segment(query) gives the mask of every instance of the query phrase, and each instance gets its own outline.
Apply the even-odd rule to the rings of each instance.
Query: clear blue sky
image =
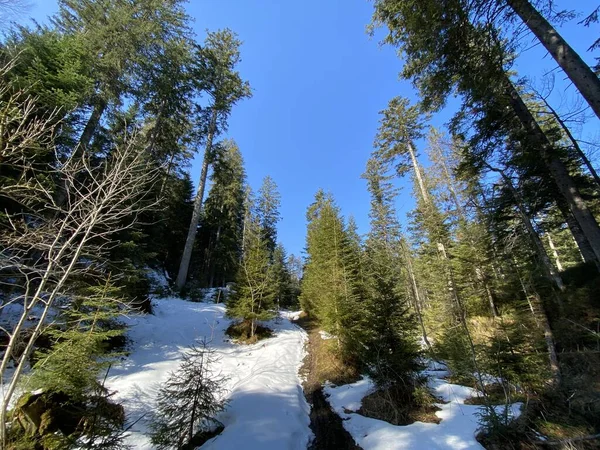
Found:
[[[214,30],[227,27],[237,32],[243,42],[240,72],[252,85],[254,97],[236,106],[230,119],[229,136],[237,141],[244,156],[249,183],[257,190],[264,176],[271,175],[279,187],[282,198],[279,238],[289,252],[300,254],[304,246],[305,232],[305,212],[319,187],[332,192],[345,215],[355,215],[361,233],[368,230],[369,198],[364,180],[360,178],[371,149],[378,122],[378,114],[392,97],[400,95],[415,99],[415,93],[410,83],[398,79],[401,63],[392,48],[378,46],[378,38],[372,39],[364,32],[372,11],[372,3],[366,0],[307,0],[294,2],[278,0],[190,0],[187,12],[195,19],[194,28],[201,41],[207,29]],[[555,65],[538,45],[519,59],[519,74],[538,78]],[[586,29],[577,25],[576,20],[560,29],[563,34],[585,59],[591,62],[593,55],[586,51],[598,33],[598,28]],[[30,15],[40,21],[56,10],[56,0],[37,0],[30,10]],[[401,218],[412,207],[411,188],[406,179],[397,204]],[[579,0],[575,2],[558,2],[589,13],[597,4],[596,0]],[[560,86],[553,99],[559,104],[561,94],[569,90],[560,73],[556,78]],[[432,123],[439,127],[449,119],[450,110],[434,116]],[[589,138],[597,131],[598,122],[580,131]],[[192,167],[192,179],[198,178],[199,162],[195,161]]]

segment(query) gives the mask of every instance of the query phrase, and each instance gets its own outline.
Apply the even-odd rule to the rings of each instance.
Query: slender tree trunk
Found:
[[[97,129],[103,114],[107,106],[107,102],[103,99],[98,99],[95,105],[83,131],[78,143],[75,151],[76,153],[81,152],[88,148],[92,138]]]
[[[407,265],[407,269],[411,283],[412,291],[413,291],[414,305],[420,325],[422,332],[423,339],[429,350],[432,350],[432,346],[428,338],[422,315],[421,308],[421,301],[417,283],[412,264],[412,258],[408,250],[403,242],[401,244],[404,254]]]
[[[497,413],[489,401],[489,400],[481,372],[477,360],[477,356],[474,342],[467,323],[467,313],[455,285],[452,267],[444,245],[442,243],[438,243],[438,249],[445,263],[446,276],[448,281],[448,287],[452,298],[457,308],[460,322],[465,332],[469,345],[471,353],[471,358],[476,379],[479,385],[479,389],[485,400],[485,405],[488,412],[491,416],[495,417]]]
[[[531,283],[528,290],[518,270],[518,266],[515,260],[515,270],[519,279],[522,289],[525,295],[536,324],[544,331],[544,338],[548,353],[549,363],[553,381],[555,384],[559,384],[561,379],[560,369],[553,333],[546,310],[539,295]],[[530,298],[533,298],[535,302],[533,304]],[[532,294],[528,293],[531,288]]]
[[[562,214],[565,221],[569,229],[578,248],[580,254],[584,262],[595,262],[600,272],[600,265],[599,265],[592,248],[580,227],[577,221],[571,212],[564,197],[561,196],[557,198],[557,205]]]
[[[565,287],[562,279],[555,269],[538,234],[533,227],[531,219],[524,207],[523,199],[518,191],[514,186],[511,179],[501,169],[493,168],[486,164],[489,169],[500,174],[504,181],[505,185],[511,193],[515,201],[519,215],[524,226],[534,246],[539,259],[544,269],[545,274],[548,279],[559,288],[560,291],[564,291]]]
[[[477,281],[482,285],[486,293],[487,298],[491,313],[493,318],[496,318],[498,315],[498,310],[496,306],[495,296],[490,287],[488,281],[488,277],[484,270],[477,266],[475,268],[475,273]]]
[[[591,247],[597,260],[600,261],[600,228],[593,215],[587,206],[568,171],[566,166],[556,153],[542,130],[518,92],[506,76],[505,82],[508,96],[515,113],[528,133],[528,139],[540,150],[540,155],[554,180],[560,192],[565,199],[569,207]]]
[[[430,202],[429,196],[423,180],[419,165],[413,148],[411,143],[407,145],[411,160],[413,165],[414,171],[421,193],[423,199],[425,203],[429,204]]]
[[[216,125],[218,112],[214,107],[213,109],[205,151],[199,184],[193,207],[193,212],[179,269],[175,284],[177,290],[181,291],[186,282],[194,243],[201,214],[203,200],[207,176],[211,155],[214,136],[216,132]]]
[[[425,185],[421,172],[420,166],[416,158],[412,145],[409,142],[408,147],[409,153],[411,158],[415,175],[417,179],[422,198],[427,207],[432,206],[432,203]],[[454,300],[456,300],[456,305],[460,307],[461,302],[460,301],[452,273],[449,260],[444,243],[437,241],[437,247],[439,252],[445,262],[446,267],[450,275],[448,277],[449,290]],[[459,315],[462,314],[459,307]]]
[[[439,146],[436,145],[431,147],[437,151],[437,162],[441,167],[445,181],[446,187],[450,191],[452,199],[455,205],[458,216],[466,225],[467,222],[467,217],[464,209],[461,204],[456,190],[454,184],[453,178],[448,167],[447,162],[442,150]],[[474,262],[474,270],[477,283],[484,287],[492,315],[495,319],[498,315],[498,310],[495,304],[495,296],[490,287],[488,281],[488,277],[485,269],[478,264]],[[468,240],[474,248],[476,244],[470,233],[468,235]]]
[[[507,3],[539,40],[560,66],[590,106],[596,115],[600,118],[600,80],[592,70],[558,32],[534,7],[529,0],[506,0]]]
[[[547,233],[548,243],[550,248],[552,252],[556,263],[557,269],[561,272],[564,270],[559,257],[557,250],[551,237],[550,233]]]
[[[597,188],[600,189],[600,177],[587,156],[581,148],[576,138],[574,137],[569,128],[557,112],[549,103],[545,98],[539,96],[544,103],[546,107],[550,112],[561,127],[571,142],[574,150],[587,168],[597,185]]]

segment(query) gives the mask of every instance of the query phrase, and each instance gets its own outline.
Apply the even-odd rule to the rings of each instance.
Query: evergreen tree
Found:
[[[54,27],[66,35],[76,36],[80,39],[86,66],[94,78],[95,88],[86,105],[92,110],[82,131],[77,146],[80,151],[88,147],[94,136],[108,107],[112,105],[120,107],[124,95],[134,93],[136,83],[146,75],[139,71],[146,66],[142,63],[145,55],[153,46],[160,47],[171,38],[178,36],[185,27],[186,16],[180,0],[170,0],[166,2],[155,0],[145,0],[138,2],[131,2],[124,0],[103,0],[99,2],[87,0],[60,0],[58,13],[53,19]]]
[[[175,285],[177,289],[181,290],[186,282],[193,248],[201,213],[208,170],[214,156],[213,141],[220,133],[227,129],[227,120],[234,105],[240,100],[251,96],[249,83],[243,80],[235,69],[240,60],[240,50],[241,42],[231,30],[226,29],[221,31],[208,33],[204,46],[198,49],[197,63],[193,73],[199,80],[201,90],[210,97],[212,103],[209,107],[201,110],[199,120],[197,125],[200,130],[200,141],[205,143],[205,149],[204,156],[197,193],[194,200],[194,208]]]
[[[356,259],[352,253],[352,247],[346,227],[331,196],[320,190],[315,197],[315,201],[309,208],[307,214],[308,225],[306,250],[307,256],[302,283],[300,302],[302,309],[319,321],[324,330],[335,336],[340,354],[350,363],[358,364],[364,347],[363,324],[366,319],[357,280],[359,269],[356,265]]]
[[[298,286],[294,281],[289,266],[289,260],[286,255],[285,249],[281,244],[277,244],[272,255],[273,261],[272,263],[273,267],[275,288],[277,305],[282,307],[289,308],[297,305],[299,292],[298,291]]]
[[[574,216],[594,252],[596,259],[600,258],[600,229],[568,168],[555,142],[543,131],[520,91],[509,77],[509,70],[514,60],[512,49],[500,36],[499,30],[492,26],[481,26],[472,22],[465,4],[459,0],[453,0],[445,3],[412,1],[383,0],[376,3],[374,21],[388,26],[389,32],[385,41],[399,47],[408,59],[402,74],[406,77],[414,79],[423,97],[423,103],[426,108],[439,109],[454,88],[464,96],[464,104],[469,106],[475,138],[471,140],[470,150],[477,150],[479,156],[470,160],[475,166],[478,160],[487,158],[497,149],[507,144],[513,153],[524,152],[539,156],[556,185],[558,195],[556,202],[564,201]]]
[[[280,219],[280,215],[279,211],[280,205],[280,195],[277,190],[277,186],[274,181],[270,176],[266,176],[263,180],[259,193],[258,201],[256,207],[259,220],[270,252],[274,252],[277,241],[277,224]]]
[[[210,432],[217,426],[222,426],[214,417],[226,406],[222,398],[224,392],[222,385],[225,380],[223,377],[216,377],[211,366],[216,362],[214,351],[207,346],[206,342],[202,341],[188,350],[183,356],[183,361],[175,372],[171,373],[169,378],[159,390],[158,394],[156,411],[151,424],[152,432],[152,442],[159,449],[179,449],[192,448],[196,436],[204,432]]]
[[[275,275],[267,240],[252,201],[248,199],[244,225],[243,252],[236,279],[235,287],[227,305],[227,314],[231,317],[236,318],[248,323],[249,329],[248,337],[254,339],[258,321],[273,319],[276,298],[275,283]]]
[[[227,140],[217,145],[215,159],[211,176],[211,189],[205,202],[202,219],[196,246],[198,258],[197,268],[194,272],[194,277],[201,280],[207,287],[224,286],[228,281],[233,281],[237,272],[242,250],[242,237],[244,214],[245,173],[241,154],[235,142]]]
[[[385,165],[375,158],[370,158],[364,177],[368,180],[368,188],[372,198],[371,205],[371,229],[365,244],[366,263],[368,329],[369,337],[366,345],[365,360],[375,381],[384,389],[394,385],[406,386],[412,378],[417,367],[418,346],[416,340],[416,327],[410,309],[410,304],[405,294],[404,284],[405,280],[402,274],[402,258],[400,230],[393,207],[395,192],[390,182],[390,176],[385,176]]]

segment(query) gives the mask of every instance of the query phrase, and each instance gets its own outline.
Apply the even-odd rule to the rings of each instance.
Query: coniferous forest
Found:
[[[326,186],[313,193],[313,203],[291,205],[306,214],[303,254],[289,253],[280,234],[286,197],[277,185],[289,172],[271,173],[251,187],[243,149],[229,127],[237,108],[262,96],[240,70],[245,37],[226,27],[197,34],[185,0],[58,0],[57,12],[45,22],[5,22],[0,52],[0,449],[232,448],[235,438],[252,448],[379,448],[600,449],[600,178],[597,174],[599,141],[582,138],[581,128],[596,130],[600,116],[600,64],[591,67],[583,58],[598,53],[600,39],[576,49],[560,33],[564,23],[597,30],[600,7],[587,1],[564,6],[551,0],[372,0],[365,24],[373,41],[397,53],[401,79],[410,84],[413,94],[392,96],[370,132],[374,143],[361,154],[362,182],[370,200],[368,221],[341,207]],[[413,430],[409,441],[380,437],[364,424],[384,423],[393,430],[440,429],[454,419],[447,414],[450,406],[472,413],[473,428],[455,428],[468,437],[430,441]],[[527,46],[538,46],[557,69],[542,89],[519,70],[518,58]],[[253,414],[272,409],[278,417],[299,415],[298,435],[265,421],[243,427],[243,392]],[[352,389],[369,383],[355,408],[337,403],[336,388]],[[550,94],[558,77],[574,92],[569,104],[557,105]],[[27,2],[0,1],[1,14],[27,14]],[[253,359],[261,354],[273,355],[274,376],[265,360]],[[443,391],[469,392],[460,401]],[[409,203],[405,218],[399,206]],[[440,127],[439,114],[449,117]]]

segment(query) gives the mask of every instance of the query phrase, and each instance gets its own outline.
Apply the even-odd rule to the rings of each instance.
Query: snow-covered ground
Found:
[[[374,391],[373,383],[366,377],[356,383],[336,387],[326,386],[324,391],[332,408],[342,417],[344,427],[352,436],[359,446],[365,450],[422,450],[445,449],[451,450],[484,449],[474,438],[479,426],[479,418],[482,411],[480,406],[463,404],[466,399],[478,395],[474,389],[459,385],[449,383],[444,379],[448,374],[444,368],[431,365],[424,373],[430,377],[428,383],[431,391],[445,402],[436,404],[441,410],[435,413],[441,420],[440,424],[418,422],[405,426],[396,426],[380,420],[365,417],[353,412],[360,409],[362,398]],[[514,417],[519,416],[521,403],[512,404],[509,413]],[[497,412],[501,412],[503,408],[499,407]]]
[[[298,371],[305,354],[306,333],[287,319],[294,314],[282,313],[283,319],[268,324],[275,332],[275,336],[250,346],[231,344],[224,333],[230,322],[225,316],[225,306],[217,304],[195,303],[173,298],[154,300],[154,315],[137,315],[124,319],[130,327],[128,334],[133,343],[131,354],[118,366],[113,368],[106,385],[117,392],[115,399],[123,404],[130,421],[138,420],[128,434],[127,443],[138,449],[152,449],[145,420],[153,409],[157,391],[163,381],[167,379],[170,371],[176,370],[181,360],[181,354],[197,339],[207,337],[220,360],[215,364],[216,372],[229,378],[225,386],[229,403],[227,408],[218,418],[225,426],[223,433],[204,444],[201,448],[222,450],[231,449],[306,449],[311,433],[309,426],[309,407],[305,400],[298,375]]]

